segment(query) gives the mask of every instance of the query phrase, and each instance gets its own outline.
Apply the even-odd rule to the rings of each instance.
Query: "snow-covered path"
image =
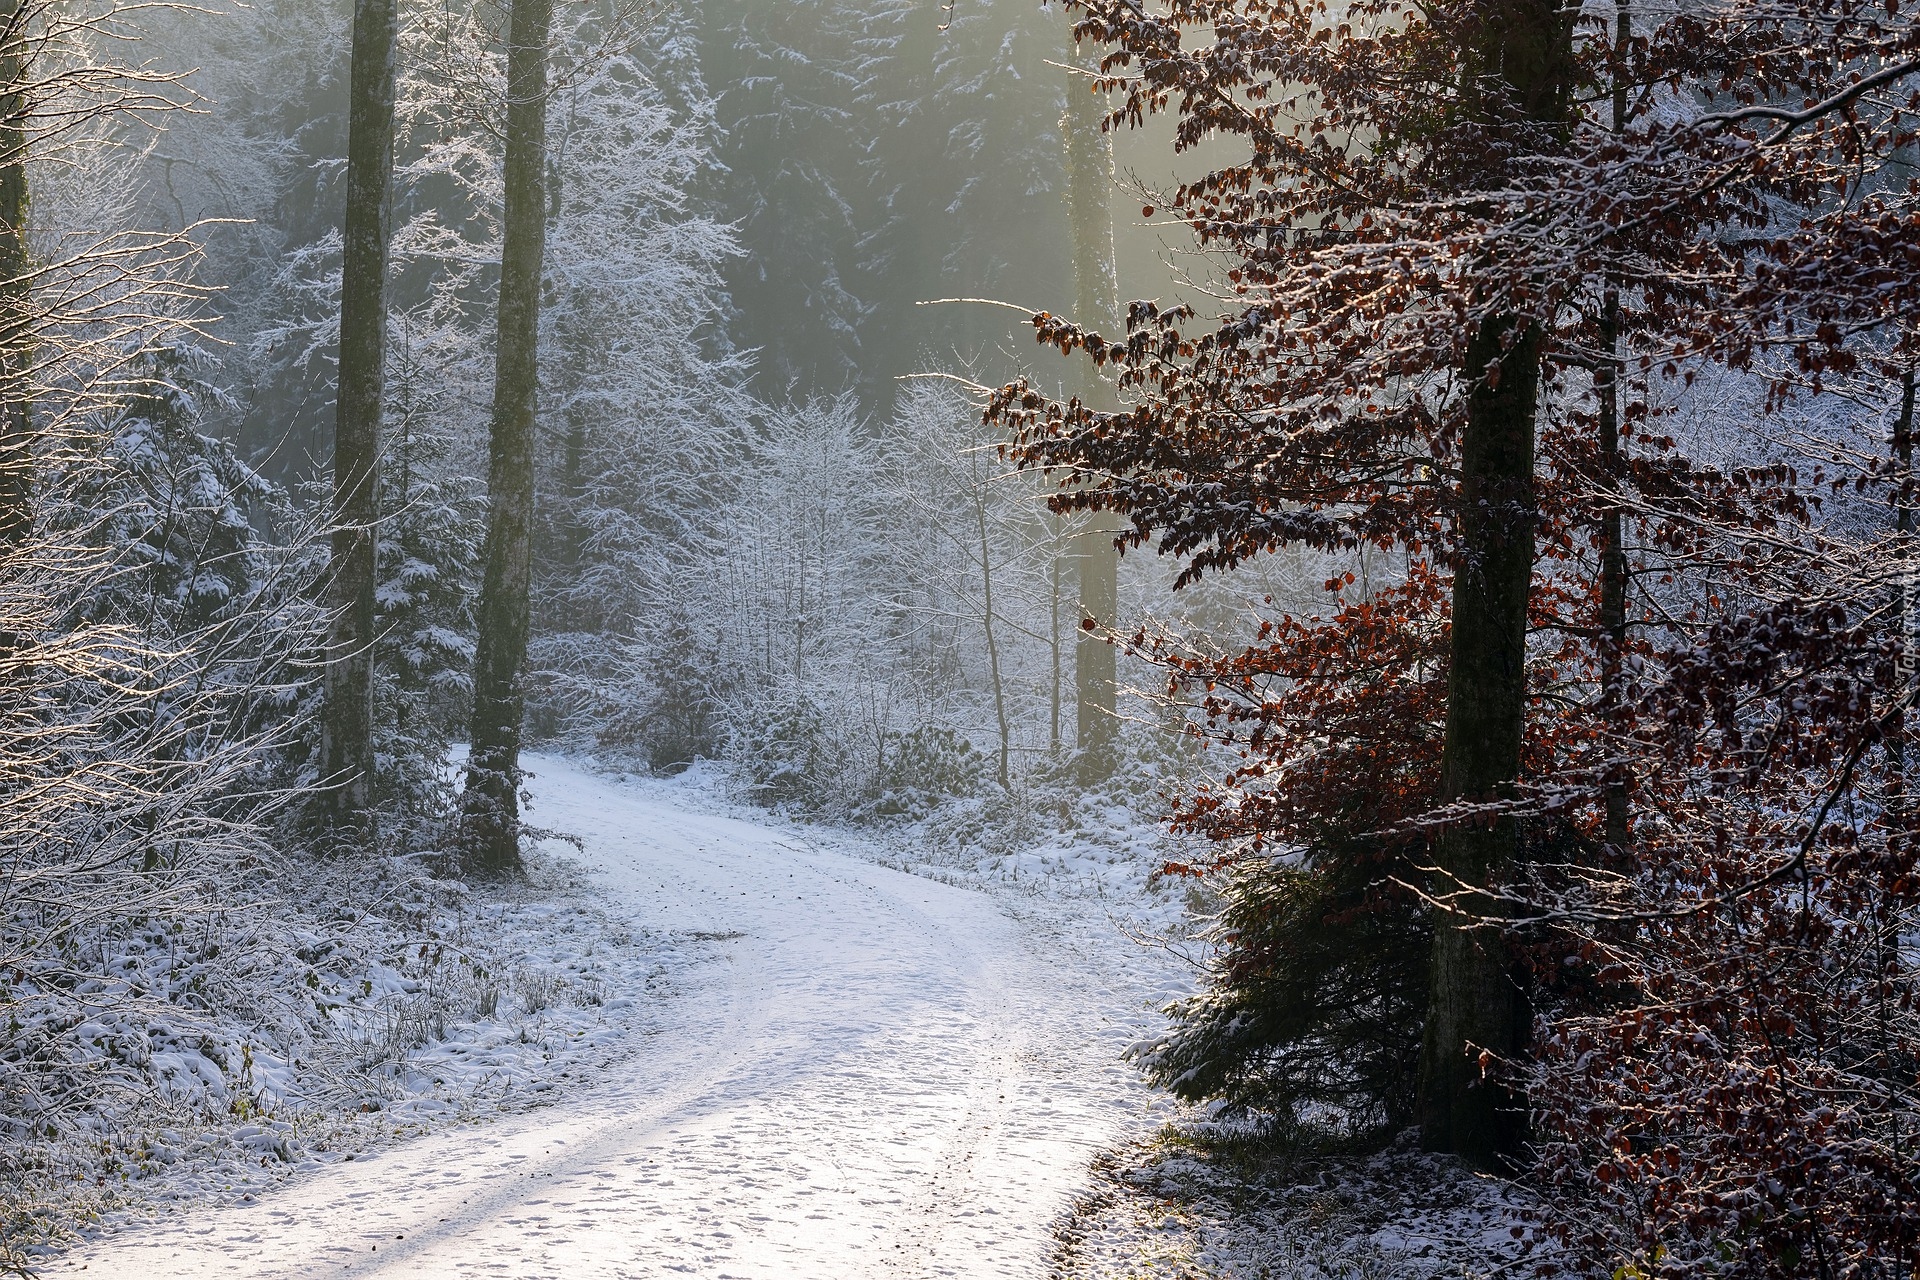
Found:
[[[1090,1155],[1142,1120],[1152,1101],[1116,1058],[1139,1011],[1107,980],[1102,948],[1010,916],[996,898],[890,870],[745,821],[693,814],[550,757],[533,761],[538,822],[580,836],[608,908],[642,926],[724,936],[711,982],[673,998],[666,1030],[648,1040],[607,1082],[553,1106],[483,1126],[462,1126],[302,1178],[261,1200],[127,1232],[71,1253],[63,1264],[126,1277],[698,1277],[815,1280],[927,1276],[1041,1276],[1052,1222],[1081,1182]]]

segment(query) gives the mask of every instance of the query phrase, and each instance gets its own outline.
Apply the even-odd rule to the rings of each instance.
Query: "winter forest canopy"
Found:
[[[1276,1161],[1413,1143],[1510,1181],[1513,1229],[1474,1266],[1580,1277],[1920,1275],[1920,817],[1906,793],[1917,659],[1915,413],[1920,350],[1920,26],[1899,1],[1367,0],[273,0],[211,5],[11,0],[0,33],[0,1003],[0,1270],[22,1268],[89,1212],[72,1190],[156,1167],[163,1122],[256,1136],[292,1105],[365,1114],[418,1050],[517,1001],[535,1016],[559,989],[491,959],[560,830],[526,804],[529,752],[699,783],[706,801],[885,842],[999,857],[1154,826],[1147,887],[1185,910],[1160,938],[1195,969],[1129,1055],[1145,1078]]]

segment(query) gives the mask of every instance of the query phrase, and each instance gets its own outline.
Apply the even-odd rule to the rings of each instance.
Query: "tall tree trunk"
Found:
[[[1467,396],[1457,513],[1458,559],[1454,572],[1450,665],[1443,748],[1443,799],[1495,803],[1511,795],[1520,773],[1526,702],[1526,620],[1535,547],[1534,441],[1541,368],[1539,330],[1527,315],[1494,313],[1475,322],[1462,371]],[[1518,1153],[1525,1136],[1525,1101],[1494,1080],[1483,1078],[1482,1054],[1510,1058],[1525,1047],[1531,1014],[1498,924],[1445,913],[1436,921],[1419,1099],[1425,1145],[1490,1167]],[[1490,118],[1518,116],[1545,123],[1564,119],[1571,52],[1570,23],[1551,0],[1487,0],[1477,49],[1470,50],[1469,85],[1485,88],[1488,98],[1465,106]],[[1456,825],[1441,837],[1436,854],[1443,871],[1463,884],[1480,886],[1499,879],[1520,852],[1521,832],[1513,819]]]
[[[510,19],[502,267],[498,312],[494,400],[490,426],[489,505],[470,729],[470,751],[462,809],[462,850],[469,867],[487,875],[519,869],[519,755],[524,704],[522,672],[529,632],[534,436],[538,373],[538,335],[546,218],[545,155],[548,47],[553,0],[515,0]]]
[[[380,436],[384,400],[387,321],[386,294],[389,248],[395,93],[396,0],[356,0],[351,69],[346,203],[343,232],[341,332],[333,462],[333,526],[327,595],[333,614],[329,629],[324,684],[320,775],[327,790],[324,808],[338,835],[364,827],[373,805],[373,684]]]
[[[33,498],[32,357],[32,305],[27,230],[28,204],[26,117],[29,105],[23,91],[27,13],[23,0],[14,0],[5,7],[0,33],[0,115],[0,551],[23,543],[31,531]]]
[[[1062,560],[1057,516],[1049,516],[1054,527],[1049,542],[1049,645],[1050,667],[1049,706],[1049,755],[1057,759],[1061,749],[1063,650],[1061,620],[1061,594]]]
[[[1600,520],[1600,629],[1602,722],[1617,742],[1621,740],[1622,666],[1627,642],[1626,598],[1628,579],[1622,511],[1617,503],[1607,502]],[[1601,362],[1595,377],[1599,408],[1599,451],[1605,484],[1610,492],[1618,491],[1625,474],[1620,432],[1623,366],[1620,361],[1622,279],[1617,271],[1610,271],[1605,282],[1601,321]],[[1611,770],[1604,784],[1604,837],[1613,850],[1624,851],[1631,835],[1627,780],[1620,769]],[[1617,0],[1611,126],[1616,136],[1624,132],[1628,111],[1625,58],[1631,34],[1631,12],[1626,0]]]
[[[1118,338],[1118,289],[1111,208],[1115,171],[1112,136],[1102,128],[1102,100],[1091,92],[1085,75],[1069,74],[1066,112],[1062,122],[1067,174],[1067,200],[1075,285],[1075,322]],[[1075,654],[1077,772],[1083,785],[1095,784],[1113,775],[1118,737],[1116,650],[1107,638],[1117,621],[1118,556],[1114,543],[1121,524],[1109,513],[1090,513],[1074,541],[1081,623]],[[1097,406],[1105,396],[1105,383],[1090,369],[1082,387],[1081,400]]]
[[[1539,368],[1537,337],[1514,332],[1525,321],[1492,316],[1482,322],[1469,349],[1467,373],[1475,382],[1463,444],[1460,513],[1461,560],[1455,571],[1450,661],[1443,755],[1443,791],[1446,800],[1498,801],[1519,777],[1525,701],[1525,620],[1534,551],[1533,444]],[[1480,1076],[1479,1052],[1508,1056],[1523,1047],[1529,1012],[1508,966],[1506,943],[1498,929],[1443,916],[1436,924],[1421,1086],[1423,1137],[1428,1146],[1484,1162],[1515,1149],[1525,1131],[1518,1101]],[[1484,884],[1502,871],[1517,853],[1518,830],[1511,819],[1454,828],[1440,840],[1439,863],[1448,874],[1467,884]],[[1501,364],[1498,386],[1488,386],[1484,375],[1495,360]]]
[[[1895,466],[1895,526],[1898,566],[1896,578],[1895,629],[1900,643],[1894,699],[1903,699],[1920,669],[1920,655],[1916,655],[1916,583],[1911,551],[1912,536],[1920,526],[1914,502],[1913,443],[1916,402],[1916,366],[1910,362],[1903,372],[1900,407],[1892,430],[1891,449]],[[1910,807],[1906,792],[1907,758],[1906,743],[1907,717],[1899,701],[1886,731],[1887,770],[1886,805],[1888,826],[1897,842],[1909,839]]]

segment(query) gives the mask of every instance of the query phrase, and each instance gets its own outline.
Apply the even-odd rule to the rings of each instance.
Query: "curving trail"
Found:
[[[1100,952],[1008,914],[996,899],[793,842],[792,836],[744,821],[690,814],[653,795],[619,787],[557,757],[532,760],[538,822],[582,837],[606,907],[644,927],[732,934],[710,979],[667,1009],[670,1028],[644,1042],[611,1079],[552,1108],[440,1133],[294,1181],[256,1204],[213,1207],[198,1216],[128,1232],[71,1253],[61,1265],[132,1278],[500,1277],[584,1280],[685,1275],[746,1280],[857,1280],[863,1277],[1040,1277],[1053,1221],[1082,1182],[1088,1158],[1142,1118],[1152,1101],[1116,1058],[1137,1013],[1109,984]]]

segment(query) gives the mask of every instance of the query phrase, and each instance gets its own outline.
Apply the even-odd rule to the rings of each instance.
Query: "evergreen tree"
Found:
[[[394,376],[395,410],[382,475],[383,534],[380,549],[374,677],[376,800],[390,836],[406,848],[439,847],[456,801],[447,761],[453,740],[463,730],[470,701],[473,652],[473,604],[478,585],[478,554],[484,523],[477,486],[445,468],[447,445],[411,413],[417,373],[403,361]]]
[[[740,344],[761,352],[758,387],[769,401],[855,390],[870,413],[889,412],[896,378],[935,358],[990,349],[1005,336],[1003,319],[984,308],[916,305],[956,295],[998,297],[1064,309],[1072,291],[1072,267],[1060,207],[1062,80],[1054,66],[1066,48],[1055,23],[1026,0],[947,6],[920,0],[856,3],[846,0],[715,0],[699,7],[697,18],[705,82],[715,87],[724,179],[715,193],[720,213],[737,224],[744,254],[729,272]]]
[[[134,393],[99,424],[106,465],[97,467],[72,459],[78,487],[69,490],[63,523],[117,549],[115,571],[98,584],[83,612],[88,621],[134,626],[153,644],[164,649],[186,636],[234,619],[236,612],[254,604],[275,571],[276,556],[264,530],[285,531],[291,514],[288,496],[238,457],[232,445],[204,433],[203,424],[220,418],[227,397],[211,380],[219,366],[204,350],[177,346],[147,356]]]

